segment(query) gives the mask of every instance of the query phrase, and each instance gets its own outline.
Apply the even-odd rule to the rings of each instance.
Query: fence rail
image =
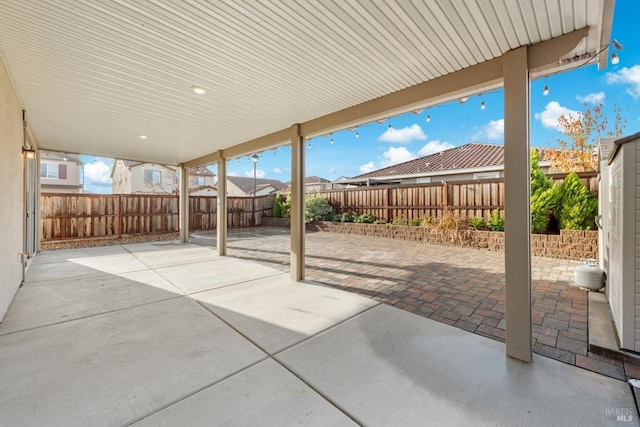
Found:
[[[445,211],[449,211],[455,215],[467,217],[481,217],[488,221],[492,211],[497,210],[504,216],[504,177],[487,179],[439,183],[393,186],[378,186],[321,191],[320,194],[327,198],[337,213],[347,213],[358,214],[369,213],[378,218],[389,222],[400,217],[409,221],[426,216],[434,218],[441,217]],[[595,171],[577,174],[590,190],[597,191],[597,177]],[[548,175],[558,185],[562,183],[565,174]]]
[[[98,195],[49,193],[41,195],[41,240],[46,241],[83,238],[116,237],[131,235],[177,232],[179,228],[179,204],[177,195]],[[272,209],[275,195],[252,198],[248,197],[231,197],[227,198],[228,212],[228,225],[231,229],[262,224],[262,216],[271,216]],[[215,229],[217,222],[217,197],[191,196],[189,200],[189,229],[194,231]]]

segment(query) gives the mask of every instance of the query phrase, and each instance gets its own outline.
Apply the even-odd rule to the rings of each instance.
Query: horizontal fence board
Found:
[[[54,240],[107,237],[118,237],[124,235],[138,235],[177,232],[179,228],[179,199],[177,195],[154,195],[132,194],[121,195],[53,194],[41,194],[40,212],[41,238],[43,242]],[[228,224],[230,228],[261,225],[263,216],[271,216],[275,195],[255,197],[231,197],[227,198],[228,212]],[[189,231],[214,230],[217,224],[217,197],[191,196],[189,200]]]

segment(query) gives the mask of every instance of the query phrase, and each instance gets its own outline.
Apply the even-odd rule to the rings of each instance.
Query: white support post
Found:
[[[189,239],[189,205],[188,182],[187,168],[182,163],[179,167],[180,173],[179,203],[179,237],[180,243],[188,243]]]
[[[223,256],[227,254],[227,226],[228,222],[227,203],[227,175],[226,171],[227,167],[227,159],[222,156],[218,162],[217,200],[217,227],[216,231],[217,237],[217,251],[219,256]]]
[[[506,355],[526,362],[532,361],[531,287],[530,210],[530,186],[529,83],[528,52],[526,46],[510,51],[504,55],[504,132],[505,234],[505,281],[506,303]]]
[[[305,277],[305,214],[304,210],[305,202],[304,177],[305,173],[305,155],[304,140],[300,133],[300,128],[298,124],[291,127],[291,195],[292,199],[290,215],[291,219],[291,256],[290,265],[291,279],[294,281],[302,281]]]

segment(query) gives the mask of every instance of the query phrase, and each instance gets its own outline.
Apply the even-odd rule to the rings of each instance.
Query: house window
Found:
[[[498,172],[486,172],[484,173],[474,173],[473,178],[474,179],[481,179],[498,178],[500,177],[500,173]]]
[[[41,178],[62,179],[66,179],[67,169],[66,165],[54,163],[41,162],[41,170],[40,174]]]
[[[145,172],[145,183],[150,184],[156,185],[160,184],[161,180],[161,172],[159,171],[147,170]]]
[[[194,184],[198,186],[202,186],[205,185],[205,177],[203,176],[198,176],[194,177]]]

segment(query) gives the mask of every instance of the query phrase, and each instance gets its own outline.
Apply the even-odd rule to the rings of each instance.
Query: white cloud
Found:
[[[360,172],[365,173],[371,172],[372,171],[376,169],[373,162],[371,161],[361,166],[359,166],[359,168]]]
[[[606,73],[605,78],[606,82],[610,84],[620,84],[629,85],[626,92],[635,99],[640,99],[640,64],[630,68],[624,67],[620,70],[616,72]]]
[[[442,142],[438,140],[430,141],[421,148],[418,153],[421,156],[427,156],[427,155],[443,151],[454,147],[453,145],[447,142]]]
[[[256,178],[264,178],[266,175],[265,171],[260,169],[256,169]],[[253,178],[254,174],[253,170],[249,170],[244,172],[244,176],[247,177]]]
[[[383,142],[400,143],[409,143],[415,140],[425,140],[427,136],[426,135],[418,124],[413,124],[413,125],[399,129],[396,129],[392,127],[386,130],[378,139]]]
[[[239,176],[238,172],[234,171],[230,171],[226,174],[229,176]]]
[[[111,185],[111,180],[110,175],[111,167],[104,162],[105,161],[100,160],[95,162],[89,163],[84,166],[84,173],[85,179],[87,184],[104,185]]]
[[[283,172],[281,168],[277,167],[276,166],[273,170],[273,172],[277,174],[281,174]]]
[[[604,103],[605,95],[606,94],[602,91],[598,92],[589,94],[584,96],[576,95],[576,99],[584,103],[591,104]]]
[[[393,165],[415,159],[417,157],[404,147],[391,147],[382,154],[384,159],[381,163],[382,166],[385,167]]]
[[[546,105],[544,110],[540,113],[535,113],[535,119],[540,120],[543,126],[550,129],[554,128],[561,132],[562,130],[558,125],[558,119],[562,114],[566,117],[570,116],[575,118],[580,116],[582,114],[579,112],[562,106],[556,101],[551,101]]]
[[[502,140],[504,137],[504,119],[500,119],[498,120],[493,120],[485,125],[479,127],[477,132],[473,135],[473,139],[479,140],[485,138],[491,140]]]

